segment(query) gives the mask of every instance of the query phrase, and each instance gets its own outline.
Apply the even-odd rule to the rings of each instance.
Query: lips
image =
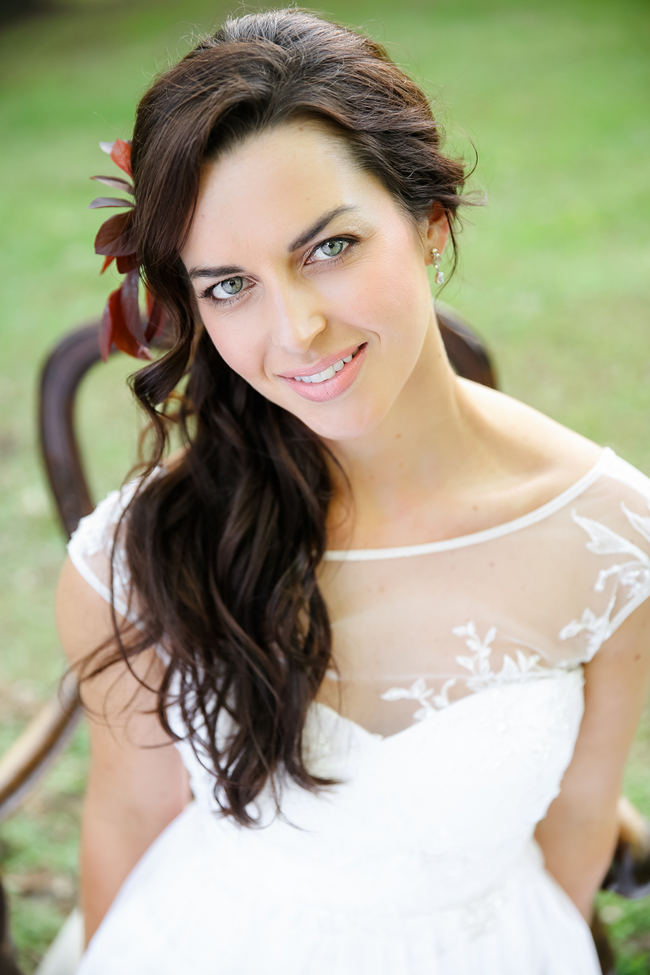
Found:
[[[316,384],[330,380],[336,373],[340,371],[357,355],[359,350],[340,359],[336,362],[320,372],[309,376],[297,377],[292,377],[297,381]]]
[[[352,346],[337,353],[323,358],[301,369],[296,369],[285,374],[279,374],[280,378],[291,379],[316,376],[342,360],[358,352],[364,343]]]
[[[333,360],[329,358],[329,365],[317,372],[305,373],[299,379],[300,374],[281,377],[301,398],[315,402],[324,402],[335,400],[353,385],[363,366],[368,348],[367,342],[359,346]],[[328,359],[325,359],[315,365],[319,366]],[[342,363],[339,368],[334,368],[338,363]]]

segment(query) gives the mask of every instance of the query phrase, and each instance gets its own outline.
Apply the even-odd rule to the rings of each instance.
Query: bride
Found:
[[[233,18],[155,82],[139,105],[131,144],[115,142],[111,156],[133,177],[134,204],[102,227],[96,246],[127,275],[108,303],[103,341],[146,357],[147,340],[164,329],[167,350],[136,374],[133,389],[152,422],[153,438],[139,473],[100,504],[73,535],[57,594],[57,618],[64,649],[79,675],[91,733],[92,759],[82,829],[82,899],[87,947],[79,973],[301,973],[591,975],[600,971],[588,927],[594,897],[613,853],[623,769],[647,693],[650,670],[650,481],[621,458],[508,396],[455,375],[446,356],[431,297],[430,278],[441,284],[443,255],[453,250],[464,176],[462,164],[446,156],[426,97],[372,40],[299,10],[287,9]],[[135,311],[140,273],[149,295],[147,322]],[[178,428],[185,446],[170,455],[169,434]]]

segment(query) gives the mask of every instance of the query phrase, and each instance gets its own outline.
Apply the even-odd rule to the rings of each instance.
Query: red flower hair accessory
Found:
[[[146,290],[146,316],[142,315],[139,302],[139,269],[132,236],[133,209],[135,205],[133,199],[113,197],[98,197],[90,203],[89,208],[128,207],[127,211],[111,217],[102,224],[95,238],[95,252],[105,257],[100,274],[104,272],[115,259],[118,271],[125,275],[122,285],[109,295],[102,318],[99,340],[102,359],[106,362],[112,346],[137,358],[152,359],[147,347],[154,337],[160,333],[164,324],[164,312],[159,302]],[[131,178],[131,143],[117,138],[113,143],[100,143],[100,148]],[[134,192],[132,184],[123,178],[107,176],[93,176],[92,179],[133,196]]]

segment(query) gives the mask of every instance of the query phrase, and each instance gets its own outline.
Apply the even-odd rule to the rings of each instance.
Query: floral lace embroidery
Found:
[[[616,563],[599,572],[594,587],[595,592],[603,592],[610,577],[614,582],[614,590],[603,612],[599,616],[590,608],[585,609],[580,619],[571,620],[559,633],[559,638],[565,640],[582,633],[587,633],[587,653],[590,660],[603,643],[632,611],[650,596],[650,556],[631,541],[596,521],[581,516],[573,509],[571,518],[588,534],[587,550],[597,555],[619,554],[629,556],[627,560]],[[632,512],[621,502],[621,509],[631,525],[646,541],[650,542],[650,518]],[[622,589],[624,593],[624,604],[612,618],[613,611]]]
[[[75,540],[77,536],[83,543],[84,552],[89,555],[109,552],[112,541],[112,530],[117,522],[119,514],[118,501],[120,492],[116,490],[108,494],[97,508],[101,508],[104,517],[100,518],[94,513],[81,519],[74,534]]]
[[[459,655],[455,656],[456,662],[469,671],[470,677],[462,678],[470,691],[477,691],[490,685],[507,683],[524,679],[530,676],[546,676],[549,672],[548,668],[539,664],[540,656],[536,654],[526,654],[520,649],[516,649],[514,657],[504,653],[501,670],[493,670],[491,664],[492,645],[497,634],[495,626],[490,628],[484,638],[479,637],[474,621],[455,627],[452,631],[456,636],[464,637],[467,648],[471,651],[471,655]],[[428,687],[424,679],[420,677],[408,688],[392,687],[380,696],[383,700],[390,701],[409,699],[416,700],[421,706],[413,715],[415,720],[422,720],[450,704],[448,697],[449,690],[458,683],[459,678],[453,677],[446,680],[437,695],[432,687]]]
[[[440,916],[448,922],[454,917],[462,930],[463,936],[470,940],[475,940],[493,928],[499,915],[507,905],[508,901],[506,891],[497,887],[482,894],[457,907],[443,907],[438,909]]]
[[[449,689],[456,684],[456,678],[450,678],[444,684],[439,694],[434,694],[434,689],[427,686],[424,678],[420,677],[415,680],[409,688],[402,688],[394,687],[381,694],[382,700],[391,701],[410,699],[417,701],[421,706],[413,715],[415,720],[422,720],[428,717],[434,712],[443,708],[450,703],[447,696]]]
[[[110,557],[115,527],[122,511],[131,500],[137,485],[133,480],[121,489],[110,492],[90,515],[81,519],[73,537],[73,543],[82,547],[85,554],[89,556],[101,554]],[[125,603],[130,587],[130,578],[124,546],[118,542],[114,557],[114,584],[115,594],[118,602]]]
[[[590,607],[586,608],[579,619],[574,619],[560,630],[559,638],[565,640],[583,633],[587,635],[587,659],[591,659],[602,644],[631,612],[650,596],[650,556],[630,540],[594,520],[578,515],[574,508],[572,518],[588,535],[587,549],[597,555],[621,554],[627,558],[599,571],[594,587],[595,592],[604,592],[607,582],[613,579],[614,589],[603,612],[599,615]],[[423,720],[450,704],[449,691],[462,679],[470,690],[476,691],[489,685],[548,675],[549,668],[539,663],[540,656],[517,649],[513,656],[504,654],[500,671],[492,669],[491,650],[498,631],[492,626],[481,639],[474,621],[453,628],[453,634],[464,638],[470,654],[456,656],[456,662],[470,673],[466,678],[452,677],[446,680],[438,693],[420,676],[408,687],[392,687],[380,696],[385,701],[414,700],[420,705],[413,716],[415,720]],[[646,541],[650,542],[650,517],[634,513],[621,502],[621,509],[630,524]],[[625,600],[617,613],[613,612],[622,595]]]

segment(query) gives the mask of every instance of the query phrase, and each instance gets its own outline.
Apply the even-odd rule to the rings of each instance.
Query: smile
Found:
[[[367,354],[368,343],[363,344],[318,372],[305,375],[279,377],[286,383],[302,398],[316,402],[323,402],[336,399],[352,385],[359,374]]]
[[[348,355],[334,363],[322,371],[311,375],[293,377],[294,380],[306,383],[320,383],[330,379],[338,372],[342,370],[346,364],[350,362],[359,351],[359,348],[353,353]]]

